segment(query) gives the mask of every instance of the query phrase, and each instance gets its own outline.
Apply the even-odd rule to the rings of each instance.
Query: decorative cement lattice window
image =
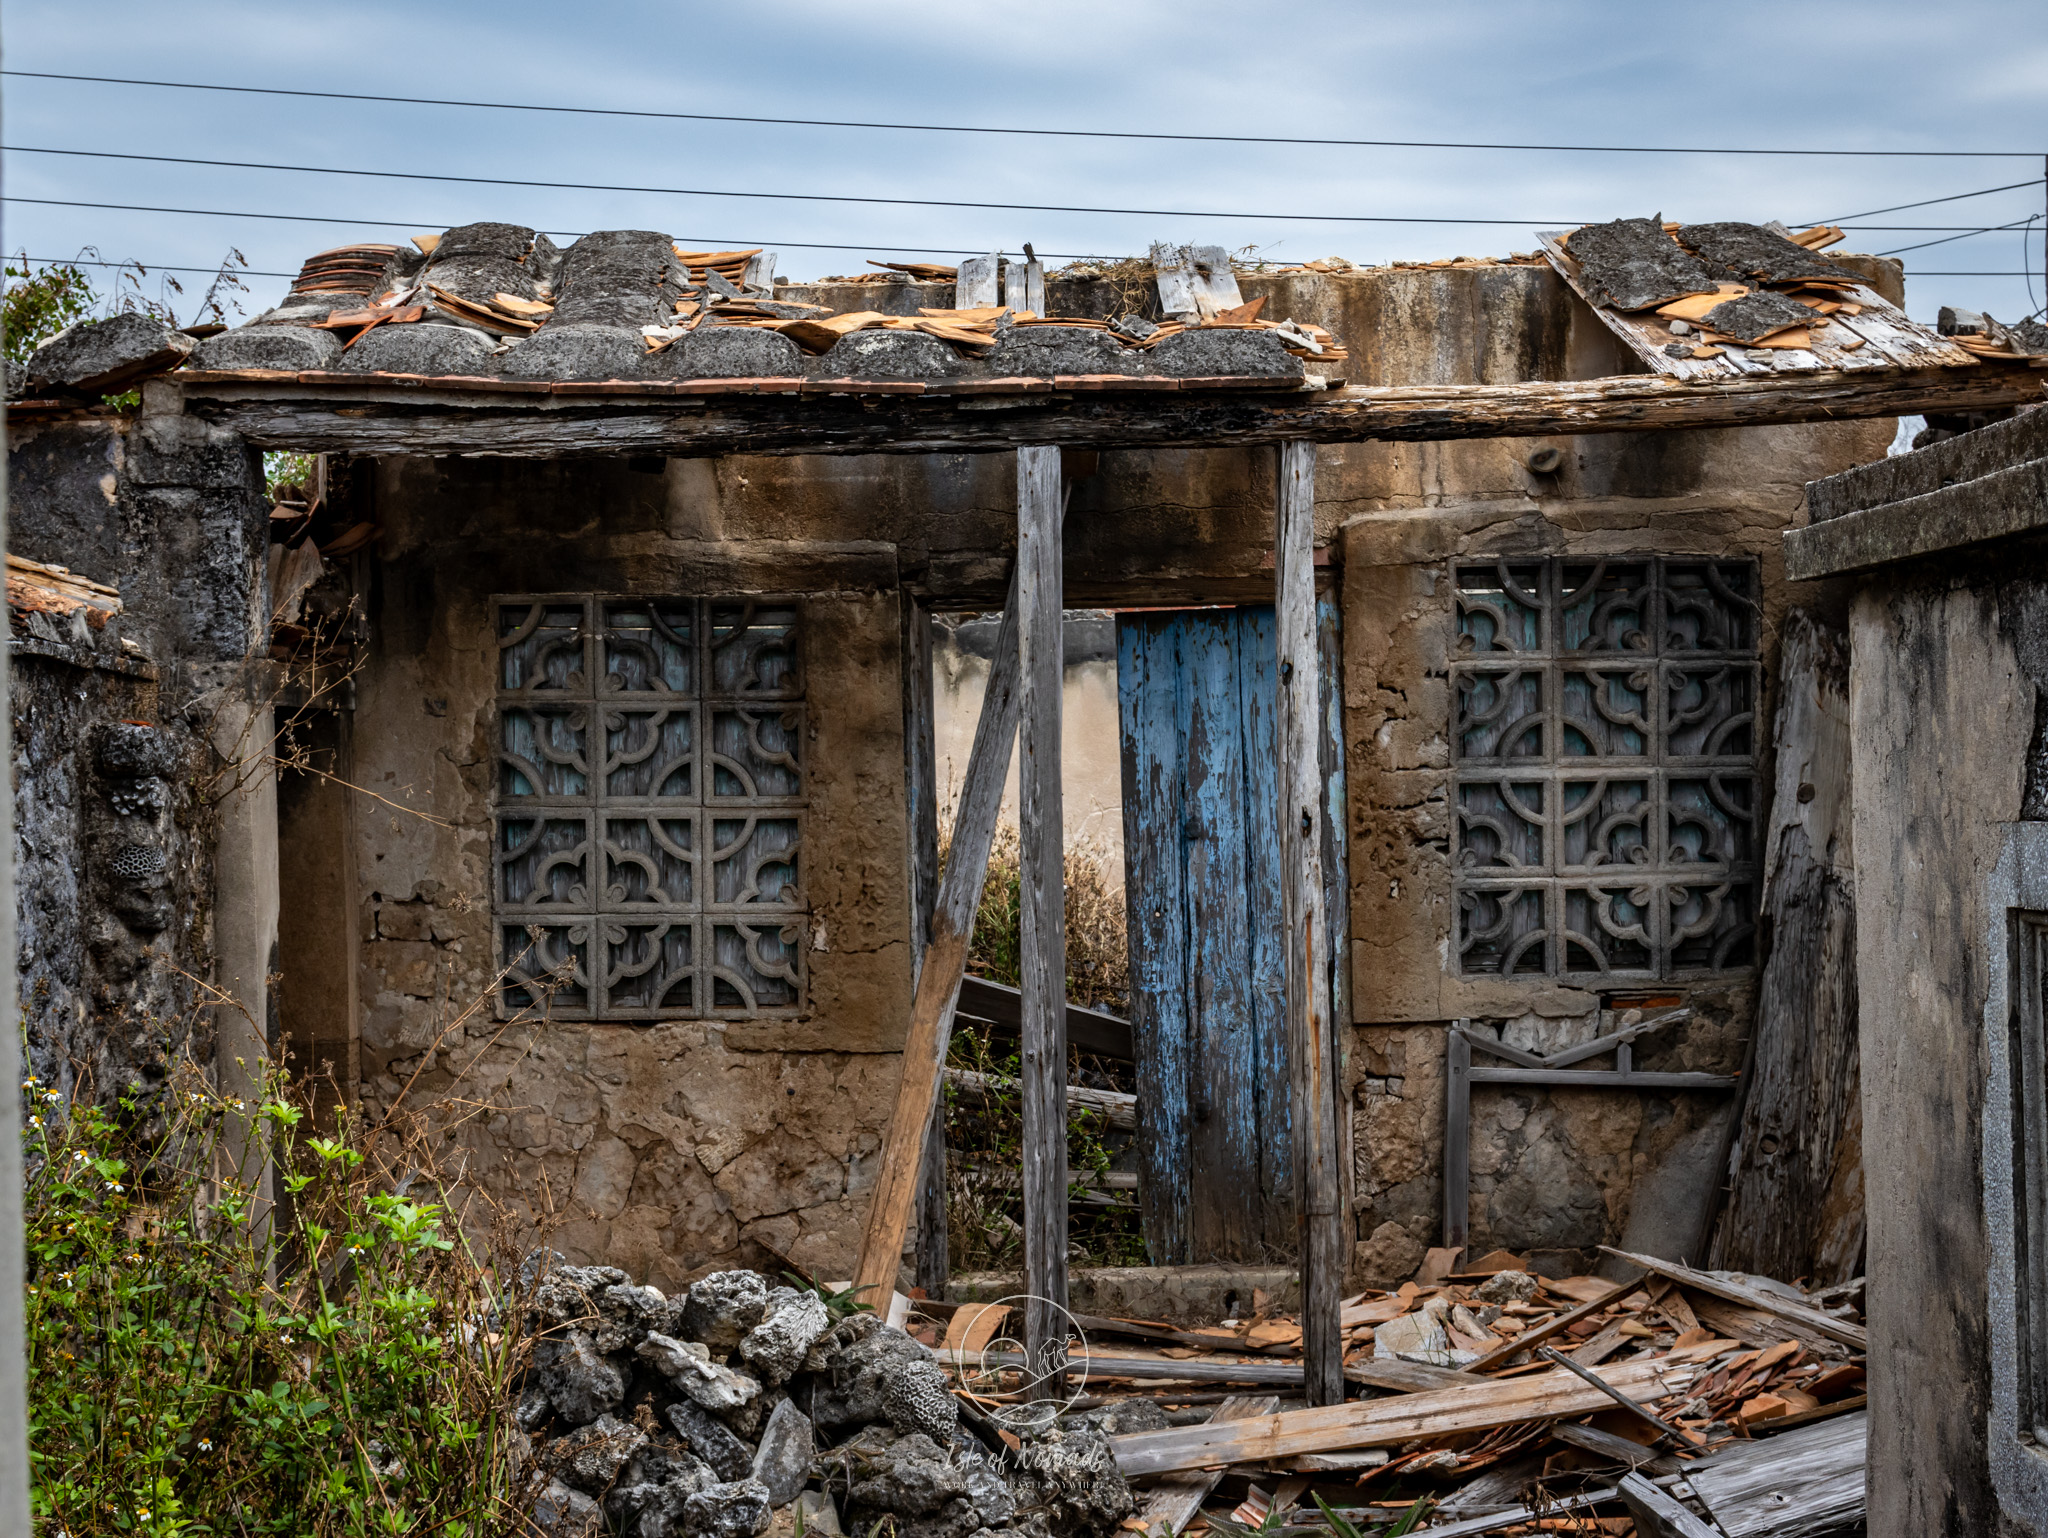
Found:
[[[497,771],[493,863],[494,895],[506,1009],[545,1008],[552,1017],[607,1021],[795,1015],[805,1008],[803,867],[805,715],[798,604],[785,600],[523,596],[498,599]]]
[[[1510,560],[1456,567],[1454,879],[1457,965],[1464,974],[1673,979],[1748,966],[1753,959],[1756,882],[1755,712],[1758,689],[1758,575],[1751,561],[1648,558]]]

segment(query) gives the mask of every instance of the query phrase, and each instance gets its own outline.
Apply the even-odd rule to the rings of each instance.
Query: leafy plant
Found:
[[[35,1111],[26,1130],[27,1317],[34,1514],[39,1535],[73,1538],[311,1535],[315,1538],[483,1538],[515,1530],[514,1431],[505,1417],[509,1386],[528,1351],[482,1257],[455,1231],[426,1161],[427,1139],[397,1123],[371,1130],[345,1107],[332,1110],[328,1135],[313,1135],[309,1105],[275,1072],[254,1104],[221,1096],[187,1064],[142,1107],[132,1098],[105,1108],[82,1095],[61,1115],[61,1097],[29,1081]]]
[[[89,278],[79,266],[55,263],[34,269],[23,254],[4,264],[5,294],[0,299],[0,340],[7,362],[22,364],[35,347],[77,321],[93,313],[100,301]]]
[[[835,1324],[855,1314],[873,1312],[872,1306],[859,1298],[861,1294],[875,1289],[875,1284],[859,1284],[837,1291],[831,1291],[813,1281],[792,1272],[784,1272],[785,1277],[800,1290],[809,1290],[817,1294],[824,1303],[829,1319]]]

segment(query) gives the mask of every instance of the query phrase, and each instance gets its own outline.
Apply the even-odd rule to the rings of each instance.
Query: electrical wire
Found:
[[[2040,215],[2029,215],[2026,220],[2015,220],[2003,225],[1983,227],[1931,241],[1922,242],[1912,245],[1883,252],[1876,254],[1884,256],[1898,255],[1915,250],[1946,244],[1979,235],[2016,229]]]
[[[1967,199],[2007,191],[2042,186],[2044,178],[2037,177],[2023,182],[1877,209],[1812,222],[1816,225],[1841,225],[1848,221],[1914,208]]]
[[[402,221],[385,218],[351,218],[329,215],[307,216],[268,212],[244,212],[27,197],[10,194],[0,198],[0,203],[69,207],[108,211],[123,211],[365,227],[380,230],[442,230],[449,227],[443,219]],[[906,254],[975,256],[990,254],[986,248],[949,248],[902,246],[885,243],[829,243],[739,239],[698,235],[686,237],[692,243],[701,242],[706,249],[734,249],[750,247],[857,252],[881,249]],[[1040,252],[1040,256],[1062,260],[1098,260],[1103,253]],[[550,238],[577,239],[587,231],[543,230]]]
[[[753,125],[1069,138],[1345,147],[1593,153],[1806,156],[1873,158],[2036,158],[2036,151],[1886,150],[1856,149],[1530,144],[1446,141],[1417,141],[1210,134],[812,119],[482,101],[138,79],[10,69],[0,75],[74,82],[392,104]]]
[[[163,272],[215,276],[224,271],[231,277],[258,277],[297,278],[297,273],[238,267],[202,268],[147,262],[136,259],[120,262],[81,258],[35,257],[23,254],[4,258],[9,261],[17,260],[45,266],[120,268],[134,267],[144,274]]]
[[[1526,228],[1573,228],[1588,221],[1580,219],[1531,219],[1418,216],[1262,213],[1026,204],[834,194],[818,194],[561,182],[374,169],[338,168],[34,146],[0,145],[5,152],[237,169],[525,188],[529,189],[618,192],[643,195],[742,198],[779,201],[806,201],[1019,212],[1051,212],[1143,217]],[[1979,226],[1854,226],[1859,229],[1981,231]],[[2038,180],[2014,186],[2038,185]]]
[[[803,201],[909,207],[955,208],[988,211],[1140,216],[1144,217],[1378,224],[1421,224],[1519,227],[1572,227],[1587,221],[1501,218],[1434,218],[1418,216],[1295,214],[1031,204],[839,194],[816,194],[747,190],[659,187],[624,184],[592,184],[378,169],[355,169],[0,144],[5,152],[241,169],[393,179],[456,184],[672,196],[741,198],[776,201]]]

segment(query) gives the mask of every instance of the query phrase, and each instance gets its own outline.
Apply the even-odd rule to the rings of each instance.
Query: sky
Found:
[[[354,239],[396,240],[483,218],[563,232],[644,227],[702,247],[768,246],[793,278],[862,271],[868,258],[952,261],[973,250],[1125,256],[1161,240],[1247,248],[1283,263],[1338,254],[1361,263],[1533,250],[1535,231],[1624,216],[1847,224],[1845,251],[1889,252],[1985,226],[2032,223],[1904,253],[1913,315],[1952,303],[2013,319],[2043,307],[2043,154],[2048,151],[2048,7],[2039,0],[1727,0],[1708,8],[1627,1],[1228,4],[1191,0],[701,4],[686,0],[353,1],[346,6],[224,0],[8,0],[0,26],[7,70],[671,113],[1037,129],[1652,148],[1659,153],[1242,144],[688,121],[299,98],[30,78],[0,78],[5,250],[38,258],[142,262],[153,298],[168,268],[214,269],[233,249],[248,258],[246,314],[276,301],[306,255]],[[1666,154],[1679,147],[2014,152],[2019,156]],[[44,153],[53,149],[330,169],[255,169]],[[1861,219],[1847,215],[2017,183],[2011,190]],[[823,197],[1056,206],[1065,211],[828,201]],[[466,184],[453,177],[607,184],[614,191]],[[175,272],[186,293],[167,297],[187,320],[207,277]],[[70,206],[82,202],[210,212],[143,212]]]

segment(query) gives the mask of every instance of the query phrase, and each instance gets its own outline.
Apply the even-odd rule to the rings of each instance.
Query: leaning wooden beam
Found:
[[[1297,1216],[1300,1230],[1302,1348],[1311,1405],[1341,1404],[1345,1396],[1340,1299],[1349,1258],[1338,1129],[1339,1059],[1332,1013],[1322,854],[1321,692],[1313,560],[1316,447],[1297,440],[1279,449],[1275,547],[1278,678],[1279,838],[1286,963],[1285,999]]]
[[[924,1143],[932,1120],[956,1002],[999,810],[1016,728],[1017,596],[1013,578],[955,820],[948,864],[941,879],[928,943],[918,968],[911,1018],[903,1050],[903,1072],[864,1232],[855,1285],[869,1288],[878,1308],[894,1289],[910,1214],[919,1187]]]
[[[1005,411],[984,410],[986,395],[928,393],[872,398],[858,381],[843,382],[844,394],[623,393],[601,397],[510,393],[429,379],[322,382],[172,377],[145,385],[145,413],[190,411],[245,435],[257,448],[378,455],[481,455],[546,458],[568,455],[665,455],[1001,452],[1032,444],[1083,447],[1206,447],[1291,441],[1439,440],[1751,426],[1957,412],[2040,402],[2047,374],[2025,368],[1985,365],[1913,371],[1760,375],[1690,384],[1650,375],[1493,385],[1401,385],[1310,391],[1056,389],[1054,380],[1019,381]]]
[[[1261,1461],[1307,1453],[1379,1446],[1533,1421],[1577,1416],[1612,1408],[1612,1399],[1566,1372],[1552,1372],[1418,1394],[1280,1413],[1224,1427],[1205,1425],[1111,1437],[1111,1452],[1127,1478],[1211,1465]],[[1603,1380],[1646,1403],[1687,1392],[1700,1375],[1694,1367],[1663,1358],[1628,1362],[1600,1370]]]
[[[1819,1335],[1862,1350],[1867,1349],[1867,1331],[1863,1326],[1791,1301],[1761,1289],[1747,1287],[1683,1265],[1601,1246],[1603,1252],[1698,1291],[1796,1323]]]
[[[1066,1350],[1067,1254],[1068,1239],[1065,990],[1064,846],[1060,748],[1063,675],[1061,466],[1058,448],[1029,446],[1018,449],[1017,637],[1019,690],[1020,958],[1022,1005],[1022,1078],[1026,1351],[1039,1368],[1031,1374],[1031,1398],[1047,1399],[1058,1395]]]
[[[1137,1516],[1143,1532],[1149,1535],[1163,1528],[1168,1535],[1178,1535],[1188,1524],[1225,1472],[1220,1466],[1167,1475],[1152,1488]],[[1235,1396],[1218,1405],[1209,1418],[1210,1425],[1271,1414],[1279,1402],[1275,1396]]]

